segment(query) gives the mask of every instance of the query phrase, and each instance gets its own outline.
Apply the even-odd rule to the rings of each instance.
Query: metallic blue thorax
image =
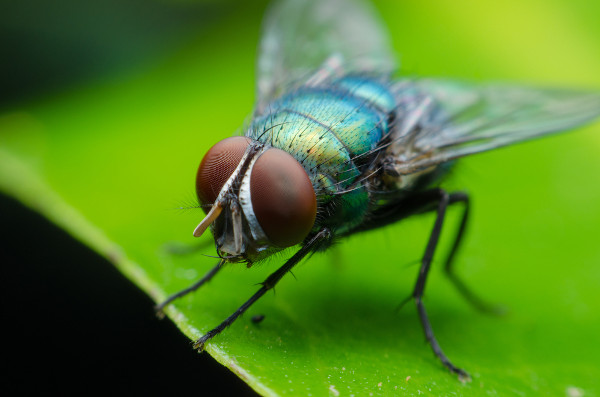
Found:
[[[347,76],[324,85],[314,86],[303,86],[273,101],[262,114],[254,118],[247,134],[250,138],[286,151],[294,156],[308,173],[316,193],[320,211],[328,216],[318,216],[317,226],[327,226],[341,233],[349,231],[364,220],[369,204],[367,185],[368,168],[374,157],[373,151],[388,134],[390,119],[396,104],[387,82],[362,76]]]

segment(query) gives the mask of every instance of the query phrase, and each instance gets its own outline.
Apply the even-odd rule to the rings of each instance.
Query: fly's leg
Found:
[[[216,327],[208,332],[197,340],[194,345],[194,348],[201,352],[204,350],[205,344],[217,335],[221,333],[224,329],[230,325],[254,303],[277,284],[282,277],[288,272],[301,260],[310,253],[315,251],[321,243],[330,238],[330,231],[325,228],[318,233],[306,244],[289,259],[277,270],[273,273],[262,283],[262,287],[247,301],[232,314],[220,324]]]
[[[454,193],[450,194],[441,189],[430,191],[436,194],[438,203],[436,220],[425,251],[417,280],[412,296],[415,302],[418,312],[427,340],[431,347],[434,353],[449,370],[465,380],[470,378],[467,372],[462,369],[455,366],[445,355],[436,339],[422,299],[427,277],[436,247],[438,243],[446,212],[447,207],[454,202],[464,201],[467,196],[462,193]]]
[[[160,318],[164,317],[163,310],[165,306],[169,304],[175,300],[188,294],[196,290],[215,276],[222,267],[226,260],[220,260],[217,265],[208,272],[198,281],[194,284],[189,287],[174,294],[170,296],[163,302],[155,306],[155,310],[157,314]]]
[[[464,209],[461,222],[455,237],[455,239],[451,249],[446,259],[444,269],[447,276],[454,285],[455,287],[470,304],[480,311],[491,314],[501,314],[505,311],[502,307],[489,304],[483,300],[470,289],[457,275],[454,270],[454,259],[463,238],[468,219],[470,205],[469,196],[465,193],[454,193],[450,196],[454,200],[451,202],[460,202],[464,203]]]

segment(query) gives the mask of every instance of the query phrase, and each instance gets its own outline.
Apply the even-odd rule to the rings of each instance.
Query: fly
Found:
[[[173,300],[195,290],[215,275],[228,263],[245,263],[248,267],[286,248],[298,246],[296,253],[265,280],[259,290],[233,314],[196,341],[194,347],[202,352],[205,344],[231,324],[307,255],[326,249],[339,238],[381,227],[420,213],[435,212],[436,218],[421,261],[420,271],[411,296],[415,303],[428,343],[443,365],[463,379],[469,379],[467,372],[452,363],[443,352],[435,337],[422,300],[427,278],[448,207],[459,203],[464,208],[462,219],[445,263],[445,270],[460,292],[477,307],[486,308],[462,283],[454,272],[453,261],[463,236],[469,212],[469,196],[462,192],[450,192],[434,186],[458,158],[576,127],[600,116],[600,95],[593,93],[492,84],[482,85],[439,79],[393,78],[396,66],[383,26],[369,5],[357,0],[284,0],[273,3],[265,16],[257,66],[257,103],[243,135],[227,138],[213,146],[203,158],[197,173],[196,190],[200,205],[207,213],[192,234],[198,238],[210,227],[220,259],[216,266],[194,285],[170,297],[156,308],[159,312]]]

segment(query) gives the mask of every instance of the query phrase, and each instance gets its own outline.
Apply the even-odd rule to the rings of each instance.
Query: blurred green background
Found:
[[[600,275],[599,226],[600,127],[596,124],[571,133],[464,159],[445,186],[469,191],[473,197],[472,223],[457,264],[466,281],[490,300],[504,304],[511,312],[503,318],[491,318],[472,311],[436,270],[428,285],[426,302],[436,334],[448,356],[473,374],[474,382],[463,386],[441,368],[425,344],[413,307],[395,313],[394,308],[411,290],[417,267],[433,217],[424,216],[343,242],[326,254],[311,258],[290,277],[210,346],[209,352],[263,394],[392,393],[558,395],[599,393]],[[162,250],[166,241],[192,242],[191,233],[202,213],[174,210],[193,199],[193,178],[200,158],[213,143],[236,132],[253,106],[255,52],[265,2],[127,1],[29,1],[0,3],[0,40],[3,56],[0,68],[0,189],[43,215],[116,265],[123,274],[156,300],[184,287],[212,266],[213,260],[200,256],[173,258]],[[3,197],[4,242],[2,254],[8,287],[3,292],[3,306],[27,364],[15,366],[14,381],[52,366],[53,360],[36,352],[41,345],[54,355],[67,354],[70,364],[39,380],[41,391],[76,387],[78,376],[88,382],[118,377],[113,372],[139,374],[128,381],[132,390],[221,390],[237,386],[226,370],[190,353],[185,340],[166,346],[164,340],[177,338],[151,318],[151,302],[136,294],[117,274],[99,277],[111,266],[74,244],[50,226]],[[500,3],[376,1],[401,62],[401,74],[519,82],[536,85],[600,89],[600,4],[593,1],[510,1]],[[179,326],[191,338],[217,324],[249,296],[284,256],[253,269],[232,268],[171,312]],[[250,324],[250,314],[267,314],[260,326]],[[74,278],[48,286],[54,274]],[[116,345],[112,358],[93,359]],[[129,323],[139,309],[145,323]],[[168,358],[165,351],[178,349],[187,353]],[[91,290],[75,309],[67,305]],[[449,230],[459,214],[451,212]],[[87,310],[92,323],[81,323]],[[102,342],[108,332],[115,343]],[[103,309],[104,322],[93,314]],[[235,393],[250,392],[241,384]]]

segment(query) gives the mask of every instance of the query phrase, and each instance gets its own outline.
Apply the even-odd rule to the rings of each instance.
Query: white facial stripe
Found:
[[[268,149],[264,148],[253,157],[243,178],[239,192],[239,202],[245,217],[250,227],[250,230],[255,241],[263,241],[267,239],[266,235],[257,220],[252,207],[250,188],[250,180],[253,167],[258,158]]]

